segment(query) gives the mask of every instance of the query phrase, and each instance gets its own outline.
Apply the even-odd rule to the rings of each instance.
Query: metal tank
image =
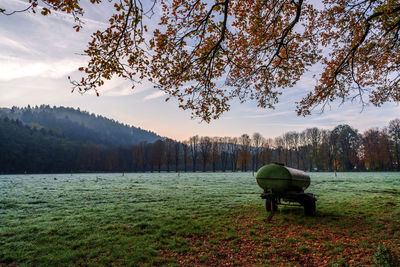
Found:
[[[310,176],[303,171],[287,167],[279,163],[273,163],[262,167],[257,171],[256,180],[259,186],[263,189],[263,193],[261,194],[261,198],[265,199],[266,211],[271,212],[267,220],[270,221],[274,213],[277,209],[279,205],[286,205],[293,206],[293,203],[298,203],[297,205],[304,207],[304,214],[307,216],[315,216],[316,212],[316,199],[314,195],[310,193],[304,193],[304,190],[308,188],[310,184]]]
[[[282,164],[273,163],[268,165],[261,167],[257,173],[256,178],[258,185],[267,192],[277,193],[296,192],[303,192],[310,184],[310,176],[303,171],[287,167]]]

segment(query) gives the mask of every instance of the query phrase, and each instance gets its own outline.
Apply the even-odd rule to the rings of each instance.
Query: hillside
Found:
[[[87,112],[67,107],[51,107],[47,105],[41,105],[41,106],[21,108],[15,107],[11,109],[5,108],[0,108],[0,117],[6,117],[13,120],[18,120],[25,124],[38,129],[44,128],[53,132],[70,141],[88,144],[93,144],[111,147],[124,146],[136,144],[143,142],[151,143],[162,138],[158,135],[150,131],[145,130],[132,126],[126,125],[99,115],[91,114]]]
[[[36,172],[40,173],[49,172],[68,172],[77,168],[77,157],[82,149],[81,145],[77,143],[69,141],[64,138],[58,133],[44,128],[39,129],[24,125],[20,120],[11,120],[8,118],[0,118],[0,173],[11,173]]]

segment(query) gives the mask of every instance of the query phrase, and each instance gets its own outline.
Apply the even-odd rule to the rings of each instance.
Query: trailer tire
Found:
[[[267,212],[271,212],[272,211],[271,208],[272,206],[273,210],[273,211],[277,211],[277,207],[278,209],[276,202],[273,200],[267,198],[266,201],[266,210]]]

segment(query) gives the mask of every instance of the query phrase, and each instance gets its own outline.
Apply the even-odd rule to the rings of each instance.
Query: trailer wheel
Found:
[[[273,200],[267,198],[266,201],[266,210],[267,212],[271,212],[272,211],[271,208],[272,206],[273,211],[277,211],[277,207],[278,209],[276,202]]]
[[[304,200],[304,212],[305,216],[315,216],[316,214],[316,202],[315,198],[307,194]]]

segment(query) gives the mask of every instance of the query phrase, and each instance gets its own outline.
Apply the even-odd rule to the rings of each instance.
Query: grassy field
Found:
[[[335,179],[331,173],[311,173],[312,184],[307,191],[317,195],[317,216],[313,218],[304,217],[302,207],[280,207],[270,224],[265,221],[267,216],[263,200],[259,197],[261,190],[250,173],[193,173],[189,174],[164,173],[158,174],[103,174],[45,175],[0,175],[0,266],[99,265],[143,266],[150,265],[271,265],[346,266],[395,264],[400,253],[400,173],[339,173]]]

